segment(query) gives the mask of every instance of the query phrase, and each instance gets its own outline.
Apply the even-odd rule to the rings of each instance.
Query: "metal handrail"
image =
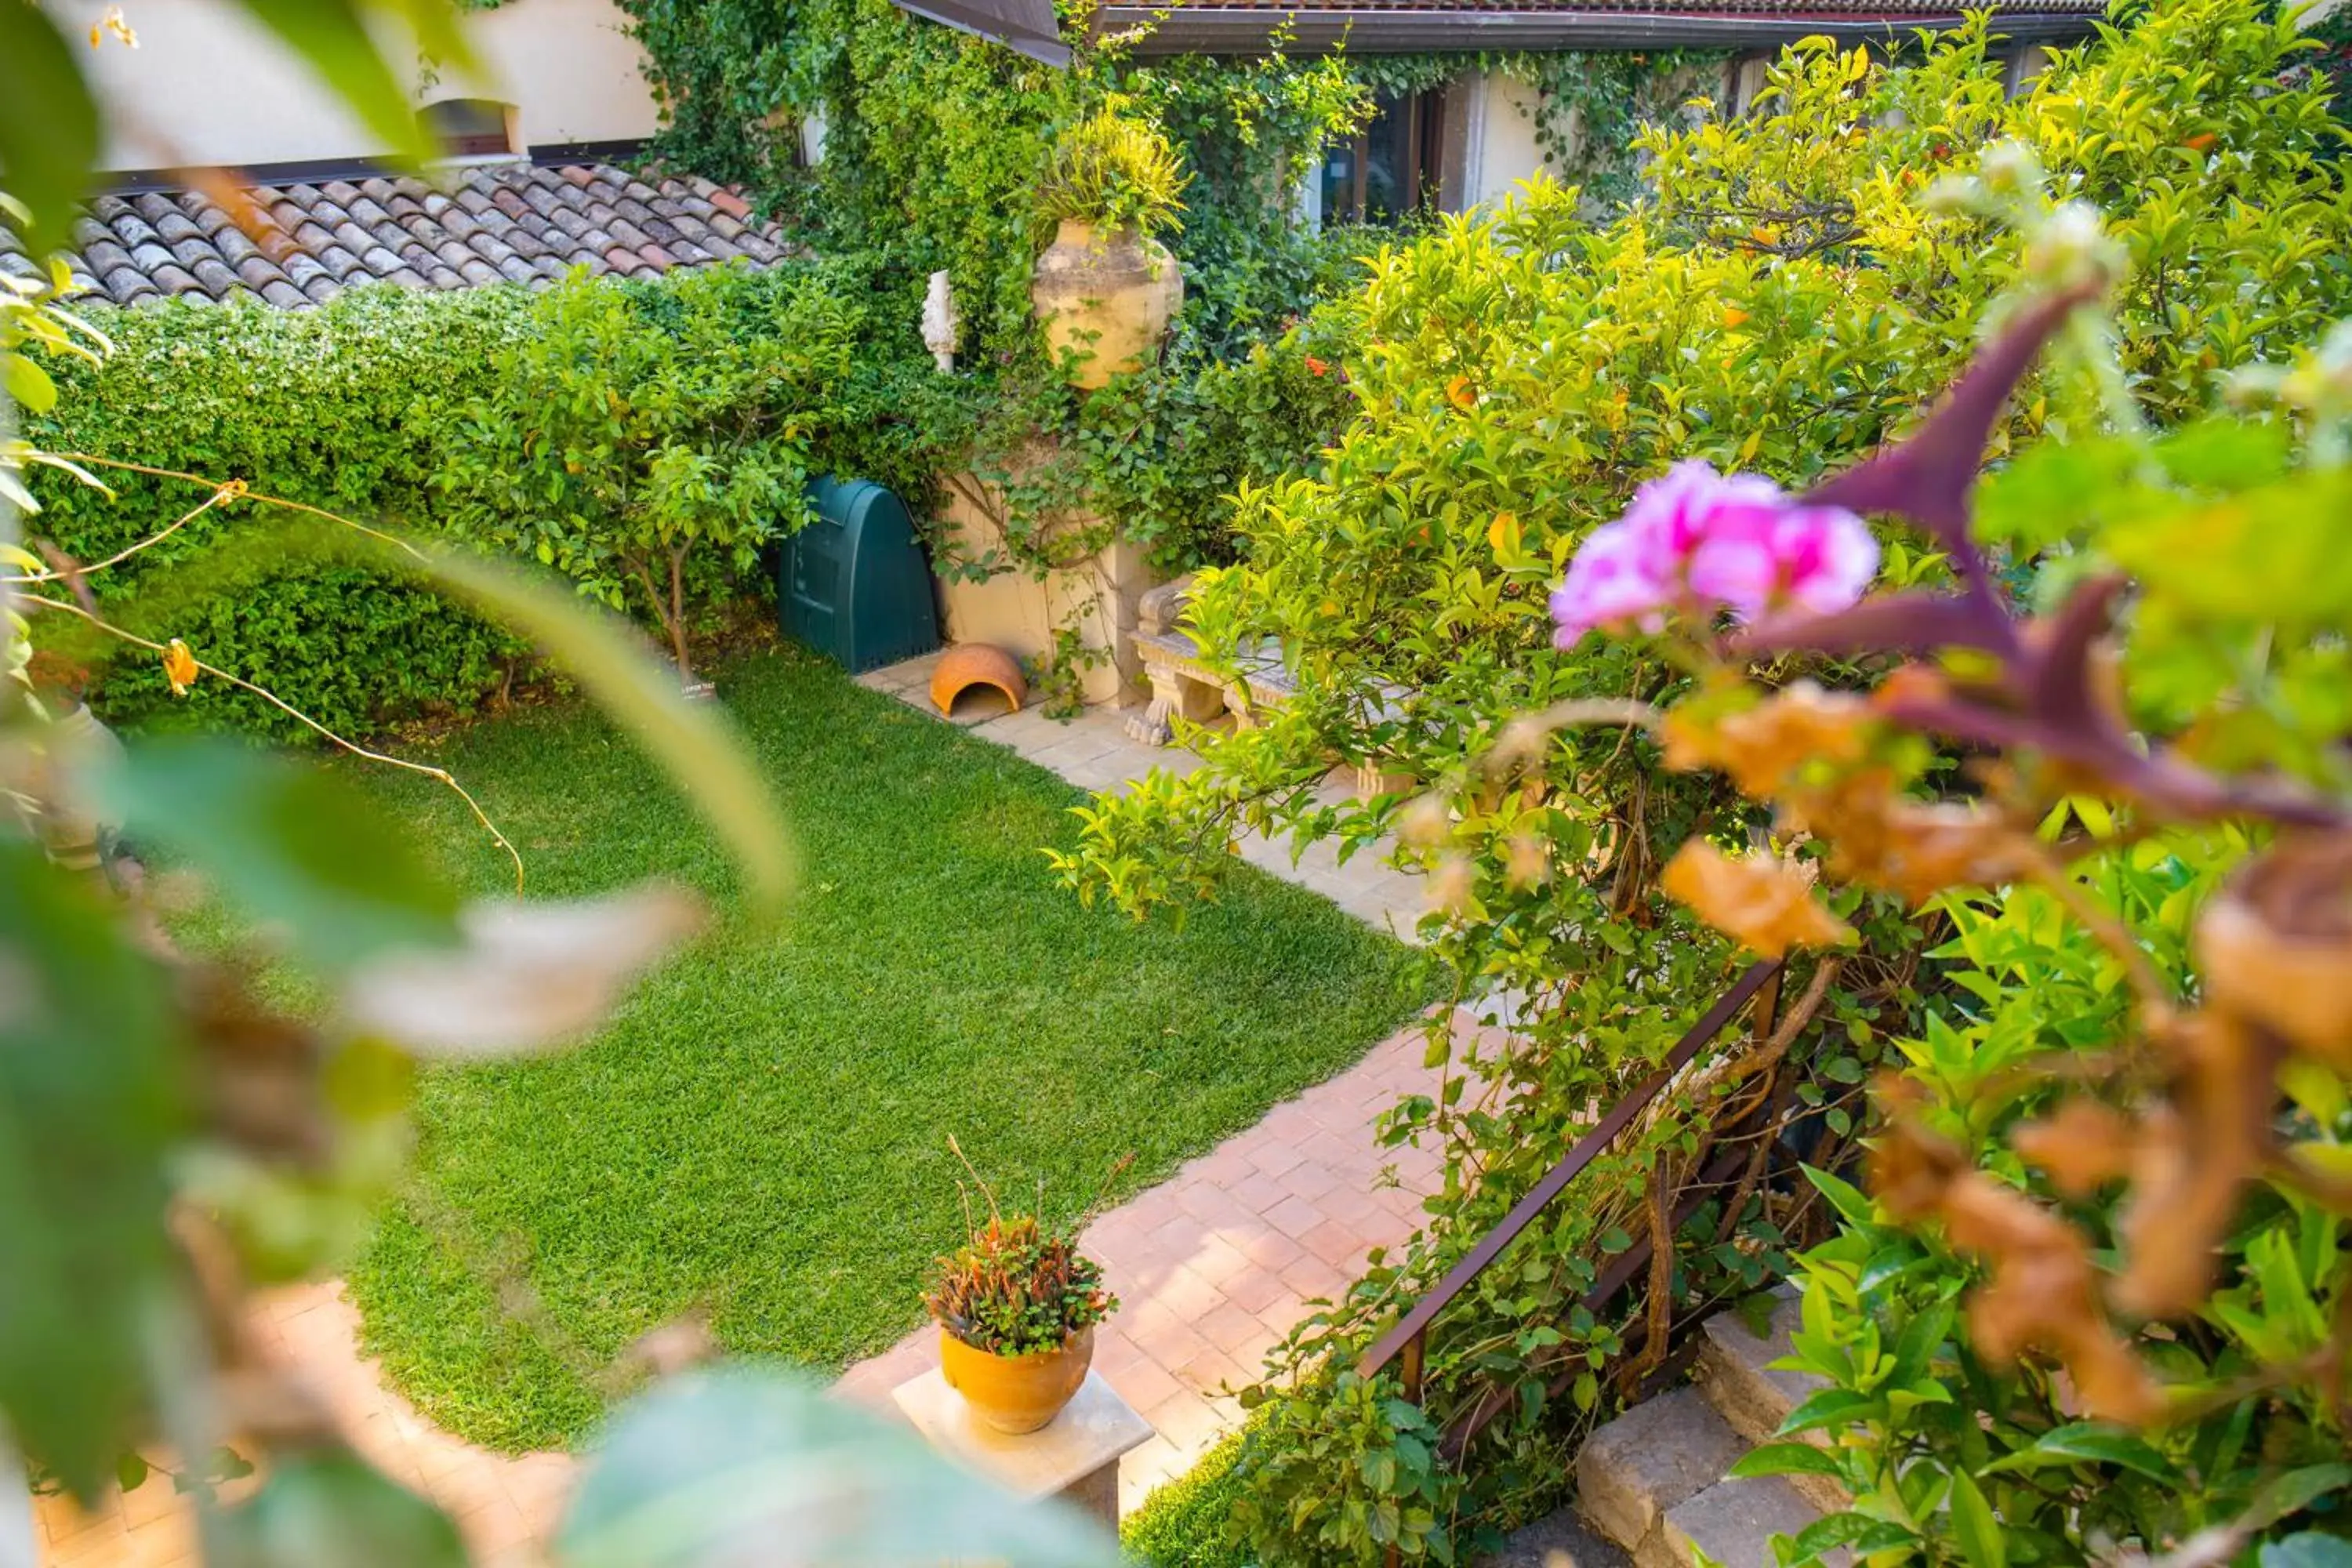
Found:
[[[1538,1216],[1577,1176],[1594,1162],[1738,1011],[1782,972],[1780,961],[1752,963],[1676,1044],[1655,1072],[1620,1101],[1510,1209],[1504,1218],[1443,1277],[1436,1286],[1391,1327],[1358,1361],[1358,1373],[1369,1379],[1402,1357],[1406,1398],[1419,1403],[1426,1331],[1433,1323]]]

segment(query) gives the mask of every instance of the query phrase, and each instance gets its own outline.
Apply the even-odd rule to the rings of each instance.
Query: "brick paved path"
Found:
[[[1181,1167],[1172,1178],[1099,1217],[1083,1237],[1084,1250],[1099,1260],[1122,1308],[1097,1333],[1097,1368],[1158,1429],[1159,1436],[1121,1461],[1121,1506],[1130,1509],[1155,1486],[1184,1470],[1239,1418],[1238,1405],[1222,1390],[1255,1381],[1265,1352],[1308,1313],[1307,1300],[1331,1296],[1360,1271],[1369,1247],[1397,1244],[1413,1229],[1421,1197],[1436,1188],[1439,1160],[1427,1151],[1379,1149],[1372,1136],[1374,1120],[1408,1092],[1436,1092],[1436,1074],[1422,1066],[1426,1043],[1417,1024],[1389,1038],[1350,1070],[1275,1109],[1256,1125]],[[878,1407],[887,1406],[892,1387],[936,1363],[936,1330],[926,1329],[844,1374],[840,1391]]]
[[[1122,1507],[1185,1469],[1239,1418],[1237,1405],[1222,1390],[1254,1380],[1265,1350],[1360,1268],[1368,1248],[1401,1241],[1438,1175],[1433,1153],[1377,1149],[1371,1123],[1405,1093],[1436,1090],[1418,1024],[1382,1042],[1351,1069],[1274,1109],[1256,1125],[1181,1167],[1175,1176],[1099,1217],[1083,1238],[1123,1305],[1097,1334],[1097,1367],[1160,1433],[1121,1462]],[[357,1348],[358,1316],[334,1280],[275,1293],[259,1305],[257,1331],[314,1380],[362,1453],[452,1512],[481,1562],[519,1567],[541,1561],[536,1549],[558,1515],[575,1462],[562,1453],[504,1457],[442,1433],[386,1386]],[[38,1505],[41,1561],[50,1568],[173,1568],[195,1563],[192,1516],[160,1476],[89,1515],[54,1499]],[[1122,714],[1097,709],[1065,725],[1036,713],[992,714],[984,709],[957,721],[1087,788],[1110,788],[1156,768],[1196,765],[1188,752],[1141,746],[1125,736]],[[1286,848],[1253,837],[1242,853],[1261,868],[1323,893],[1360,919],[1409,938],[1422,906],[1417,879],[1388,868],[1371,852],[1343,865],[1319,846],[1293,866]],[[887,1410],[893,1387],[935,1363],[935,1331],[925,1330],[844,1374],[842,1395]],[[927,658],[874,672],[860,680],[929,711]]]

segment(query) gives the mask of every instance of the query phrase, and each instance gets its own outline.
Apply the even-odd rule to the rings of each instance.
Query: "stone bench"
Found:
[[[1262,710],[1282,707],[1297,694],[1277,640],[1266,638],[1223,668],[1212,667],[1195,639],[1179,625],[1188,607],[1191,581],[1187,576],[1143,593],[1138,603],[1138,622],[1128,641],[1142,668],[1152,695],[1147,707],[1126,721],[1128,735],[1144,744],[1164,748],[1173,742],[1176,719],[1204,725],[1229,711],[1240,727],[1255,726]],[[1411,776],[1367,763],[1349,763],[1360,797],[1411,788]],[[1384,688],[1381,716],[1397,711],[1407,693],[1402,688]]]
[[[1152,588],[1139,598],[1137,627],[1129,634],[1129,646],[1141,664],[1152,695],[1147,708],[1126,721],[1129,735],[1141,743],[1165,747],[1173,742],[1175,718],[1204,724],[1229,710],[1244,727],[1255,723],[1258,709],[1282,706],[1296,691],[1273,638],[1234,662],[1239,679],[1208,664],[1194,638],[1177,625],[1188,605],[1190,577]]]

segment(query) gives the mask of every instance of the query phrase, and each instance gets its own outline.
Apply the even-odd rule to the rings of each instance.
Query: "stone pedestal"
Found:
[[[1058,629],[1074,630],[1081,646],[1099,658],[1081,672],[1082,699],[1089,706],[1141,702],[1146,691],[1142,664],[1129,644],[1141,597],[1162,580],[1150,568],[1142,546],[1117,539],[1095,553],[1039,575],[1010,564],[982,582],[942,577],[940,588],[943,636],[949,643],[979,642],[1001,647],[1026,660],[1053,654]],[[950,476],[937,525],[957,559],[1004,561],[1008,551],[1002,519],[1003,495],[976,476]],[[1092,524],[1091,516],[1074,516],[1065,521],[1074,531]]]
[[[899,1385],[892,1396],[910,1424],[936,1448],[1024,1498],[1060,1497],[1115,1530],[1118,1521],[1118,1459],[1150,1439],[1155,1431],[1098,1373],[1091,1373],[1071,1402],[1052,1423],[1036,1432],[1016,1436],[999,1433],[973,1418],[967,1405],[935,1368]]]

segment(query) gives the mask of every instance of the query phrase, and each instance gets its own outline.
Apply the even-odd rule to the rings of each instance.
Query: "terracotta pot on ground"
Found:
[[[941,1329],[941,1371],[946,1382],[964,1398],[978,1420],[999,1432],[1018,1435],[1035,1431],[1049,1424],[1076,1394],[1087,1377],[1094,1345],[1092,1327],[1077,1332],[1058,1350],[1007,1357],[971,1347]]]
[[[1104,386],[1115,375],[1139,370],[1156,348],[1182,303],[1183,285],[1180,268],[1168,249],[1131,226],[1105,233],[1086,220],[1064,219],[1054,243],[1039,257],[1033,278],[1032,300],[1057,363],[1066,353],[1087,355],[1072,375],[1076,385],[1088,388]]]

